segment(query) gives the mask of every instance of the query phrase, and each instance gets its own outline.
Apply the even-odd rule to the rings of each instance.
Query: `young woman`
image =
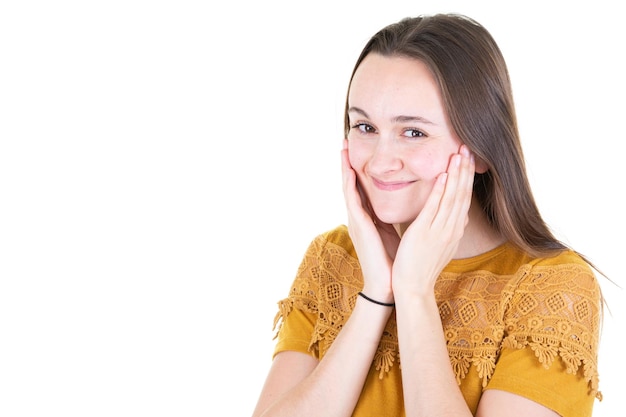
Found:
[[[273,362],[253,416],[544,416],[590,416],[598,392],[597,353],[602,304],[600,290],[590,262],[554,237],[536,208],[525,170],[507,68],[496,43],[482,25],[464,16],[444,14],[406,19],[386,27],[372,37],[357,60],[348,91],[345,116],[346,130],[342,153],[343,185],[349,223],[318,235],[308,248],[287,298],[279,303],[277,342]]]

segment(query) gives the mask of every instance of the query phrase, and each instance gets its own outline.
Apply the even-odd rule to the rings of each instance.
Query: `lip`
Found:
[[[378,180],[374,178],[371,179],[373,183],[376,188],[385,191],[394,191],[402,189],[414,183],[414,181],[391,181],[387,182]]]

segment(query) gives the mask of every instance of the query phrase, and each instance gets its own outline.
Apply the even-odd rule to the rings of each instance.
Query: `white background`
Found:
[[[621,286],[625,284],[619,263],[624,254],[624,81],[623,44],[626,34],[617,1],[559,2],[404,1],[226,2],[183,1],[26,1],[0,3],[0,408],[1,416],[250,416],[271,360],[275,303],[285,296],[306,247],[315,235],[344,222],[339,165],[343,100],[352,66],[365,41],[378,29],[405,16],[437,12],[462,12],[480,21],[497,40],[509,65],[529,172],[539,206],[558,236],[592,259]],[[601,388],[606,400],[596,404],[596,416],[616,416],[623,407],[625,364],[621,339],[625,322],[623,290],[600,277],[612,314],[607,314],[600,353]]]

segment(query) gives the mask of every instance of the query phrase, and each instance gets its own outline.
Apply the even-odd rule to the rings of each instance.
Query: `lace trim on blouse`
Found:
[[[502,348],[520,349],[530,347],[541,364],[548,369],[558,356],[565,365],[568,373],[576,374],[581,367],[591,394],[601,400],[602,396],[598,389],[597,357],[599,326],[599,289],[592,272],[582,264],[563,264],[547,266],[524,265],[512,276],[496,275],[485,270],[466,273],[442,273],[435,284],[435,292],[451,362],[458,384],[466,376],[471,366],[475,366],[484,388],[494,372],[499,353]],[[274,329],[280,328],[280,322],[295,308],[317,316],[309,347],[322,357],[334,340],[353,310],[357,295],[363,284],[359,263],[340,246],[322,239],[316,239],[306,253],[288,297],[278,303],[279,309],[274,322]],[[400,360],[395,317],[394,313],[387,324],[374,358],[374,365],[381,379]]]

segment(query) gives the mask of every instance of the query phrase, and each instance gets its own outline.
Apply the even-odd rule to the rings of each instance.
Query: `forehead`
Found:
[[[445,118],[439,87],[429,68],[422,61],[408,57],[396,56],[383,56],[374,52],[365,57],[357,69],[352,80],[348,96],[349,107],[357,107],[381,116],[390,116],[401,114],[426,116],[433,119],[441,120]]]

